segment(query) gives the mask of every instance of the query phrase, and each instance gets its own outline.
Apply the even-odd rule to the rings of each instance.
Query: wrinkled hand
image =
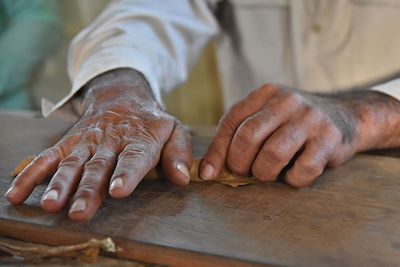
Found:
[[[164,172],[174,184],[181,185],[189,184],[188,169],[192,164],[190,139],[186,131],[178,121],[163,111],[152,97],[150,90],[142,75],[132,70],[121,69],[103,75],[91,82],[89,90],[83,101],[86,111],[82,117],[56,145],[44,151],[15,179],[6,196],[9,201],[14,204],[20,204],[30,195],[34,188],[48,177],[53,176],[43,196],[41,204],[43,209],[52,212],[58,211],[67,205],[72,197],[73,203],[69,211],[70,218],[74,220],[88,220],[95,214],[108,191],[112,197],[117,198],[128,196],[135,188],[149,170],[154,167],[161,159]]]
[[[262,181],[275,181],[280,173],[282,174],[287,183],[295,187],[301,187],[309,185],[321,174],[326,166],[337,166],[353,155],[357,151],[366,148],[367,139],[359,133],[361,127],[359,117],[354,108],[338,95],[311,94],[273,85],[264,85],[259,89],[252,92],[244,99],[233,106],[221,120],[215,138],[209,148],[201,164],[200,171],[202,178],[209,180],[215,178],[225,165],[232,171],[241,175],[251,174]],[[285,173],[281,172],[289,166],[291,168]]]

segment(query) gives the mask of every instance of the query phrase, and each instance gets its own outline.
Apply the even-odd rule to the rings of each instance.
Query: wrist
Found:
[[[363,151],[373,149],[396,147],[400,145],[398,138],[400,134],[400,102],[393,98],[382,93],[373,91],[359,91],[349,93],[349,99],[348,104],[354,109],[358,123],[358,144],[357,151]]]
[[[106,72],[96,77],[90,81],[84,86],[83,91],[82,105],[84,110],[86,110],[90,107],[94,107],[114,105],[120,102],[128,102],[132,103],[137,102],[151,106],[155,106],[160,107],[154,97],[150,86],[144,76],[139,72],[133,69],[125,68],[121,68]]]

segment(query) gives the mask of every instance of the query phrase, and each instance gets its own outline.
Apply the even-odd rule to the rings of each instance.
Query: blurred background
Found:
[[[68,93],[70,86],[66,68],[66,60],[69,43],[74,36],[97,16],[108,2],[107,0],[0,0],[0,110],[40,110],[40,102],[43,97],[56,102]],[[222,113],[222,101],[216,67],[214,50],[212,43],[205,50],[203,55],[193,70],[187,83],[164,98],[168,112],[177,117],[185,124],[193,126],[204,126],[215,125]]]

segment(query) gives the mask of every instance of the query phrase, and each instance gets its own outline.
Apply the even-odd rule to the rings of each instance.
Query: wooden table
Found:
[[[283,184],[276,183],[245,186],[235,189],[215,183],[191,184],[185,188],[177,188],[164,181],[144,181],[130,197],[123,199],[107,199],[90,223],[70,222],[65,211],[58,214],[52,214],[42,211],[39,204],[45,185],[39,186],[24,205],[13,207],[2,197],[12,180],[10,173],[17,163],[26,156],[35,154],[54,143],[69,126],[64,123],[53,120],[31,119],[0,113],[0,236],[39,243],[55,245],[83,242],[92,237],[112,237],[124,250],[119,257],[175,266],[400,266],[400,158],[370,155],[358,155],[340,167],[326,171],[313,187],[300,190],[295,190]],[[195,139],[196,150],[203,150],[207,147],[203,139]]]

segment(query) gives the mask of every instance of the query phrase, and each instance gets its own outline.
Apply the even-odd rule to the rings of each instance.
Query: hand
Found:
[[[13,204],[20,204],[30,195],[35,186],[43,182],[47,177],[52,176],[51,180],[42,198],[41,205],[44,210],[52,212],[58,211],[68,204],[69,200],[73,198],[73,203],[69,211],[70,218],[74,220],[88,220],[94,215],[108,191],[113,198],[127,197],[135,188],[149,170],[154,167],[161,159],[164,172],[174,184],[181,185],[189,184],[188,170],[192,162],[190,137],[182,125],[175,119],[162,110],[152,96],[149,86],[141,74],[133,70],[119,69],[102,75],[92,81],[88,85],[89,89],[83,101],[83,106],[86,111],[82,117],[57,144],[41,153],[14,181],[6,195],[7,199]]]
[[[338,94],[312,94],[273,85],[264,85],[259,89],[252,92],[246,98],[234,105],[220,121],[216,136],[202,161],[200,168],[200,173],[203,179],[210,180],[216,177],[225,165],[232,171],[241,175],[251,174],[262,181],[275,181],[278,175],[282,173],[286,182],[295,187],[302,187],[310,185],[323,171],[326,166],[336,166],[342,163],[358,151],[374,148],[379,148],[399,146],[400,105],[398,101],[380,93],[368,91],[360,91]],[[289,167],[286,173],[281,172]]]

